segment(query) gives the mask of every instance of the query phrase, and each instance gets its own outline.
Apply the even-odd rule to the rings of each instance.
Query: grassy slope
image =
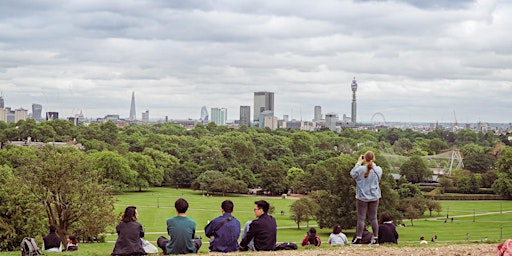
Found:
[[[208,221],[220,215],[220,203],[224,200],[230,198],[235,204],[235,210],[234,215],[243,223],[254,218],[253,211],[253,201],[263,198],[275,206],[277,212],[273,215],[277,220],[279,228],[278,233],[278,241],[293,241],[299,243],[307,230],[305,224],[301,224],[301,229],[297,229],[297,225],[289,217],[289,207],[294,199],[282,199],[278,197],[265,197],[233,196],[225,197],[219,196],[209,197],[203,196],[201,192],[188,190],[179,190],[167,188],[153,188],[149,191],[143,192],[131,192],[119,195],[115,210],[121,213],[128,204],[137,206],[140,216],[139,220],[143,225],[147,234],[146,239],[154,243],[159,235],[165,235],[166,229],[165,222],[167,218],[175,215],[174,202],[177,198],[183,197],[191,204],[187,215],[197,222],[197,235],[204,236],[204,227]],[[428,239],[436,233],[440,243],[447,242],[463,242],[466,237],[466,233],[470,233],[470,240],[479,241],[483,239],[496,240],[512,237],[512,211],[512,202],[508,201],[440,201],[444,210],[440,213],[434,212],[431,218],[426,211],[425,219],[415,220],[412,227],[409,221],[404,220],[406,227],[398,228],[400,246],[416,246],[418,238],[423,235]],[[116,235],[107,235],[108,243],[96,244],[80,244],[80,250],[68,255],[108,255],[112,250]],[[326,242],[331,229],[323,229],[318,232],[324,243]],[[353,235],[354,230],[343,230],[350,239]],[[200,253],[207,253],[208,244],[204,243]],[[7,252],[0,255],[19,255],[19,252]],[[444,221],[448,210],[449,218],[445,225]],[[496,212],[496,214],[488,215],[480,215],[489,212]],[[285,217],[279,214],[281,210],[285,210]],[[325,243],[322,247],[330,249]],[[113,233],[113,226],[108,230]],[[457,216],[469,215],[463,218]],[[455,216],[452,223],[451,216]],[[311,225],[317,224],[312,221]]]

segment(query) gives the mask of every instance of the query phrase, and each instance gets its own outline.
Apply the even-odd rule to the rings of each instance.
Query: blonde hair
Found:
[[[373,163],[375,159],[375,154],[371,151],[367,151],[364,155],[364,159],[367,164],[367,170],[364,176],[366,178],[368,177],[371,170],[373,166]]]

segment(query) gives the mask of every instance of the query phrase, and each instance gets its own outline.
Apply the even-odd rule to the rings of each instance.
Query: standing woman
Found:
[[[138,217],[138,213],[135,206],[130,206],[125,209],[122,221],[116,226],[116,230],[118,235],[115,245],[114,249],[111,255],[145,255],[147,254],[143,248],[141,238],[145,237],[142,225],[137,221]]]
[[[372,227],[373,235],[370,245],[378,245],[378,227],[377,212],[379,201],[381,197],[381,191],[379,185],[382,174],[382,168],[378,166],[374,163],[375,159],[375,154],[371,151],[367,151],[365,154],[360,156],[355,166],[351,171],[350,174],[356,182],[356,196],[357,220],[356,237],[351,244],[356,245],[361,245],[362,234],[365,227],[365,221],[367,213],[368,213],[369,220]],[[363,161],[366,163],[363,166]]]

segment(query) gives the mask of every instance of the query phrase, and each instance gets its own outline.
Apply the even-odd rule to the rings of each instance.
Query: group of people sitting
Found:
[[[43,238],[43,244],[42,248],[44,251],[53,252],[72,251],[76,251],[78,248],[78,240],[76,236],[72,234],[68,235],[67,238],[67,243],[64,249],[62,245],[62,240],[58,235],[56,231],[56,227],[54,225],[50,225],[49,230],[49,234]]]
[[[256,219],[247,222],[243,229],[240,243],[237,242],[240,235],[241,225],[239,221],[232,215],[234,204],[231,200],[226,200],[221,203],[221,211],[222,215],[209,222],[205,227],[205,234],[210,240],[209,250],[213,252],[228,252],[253,250],[254,251],[269,251],[274,250],[276,244],[277,226],[275,218],[268,214],[271,205],[266,200],[260,200],[255,202],[254,212]],[[157,239],[157,244],[164,254],[183,254],[196,253],[200,248],[202,244],[201,239],[196,237],[196,225],[195,221],[186,216],[189,205],[185,199],[181,198],[175,201],[176,216],[170,218],[166,221],[169,238],[162,236]],[[138,217],[138,213],[135,206],[130,206],[126,208],[122,221],[117,225],[116,229],[118,236],[113,251],[111,255],[146,255],[152,248],[150,243],[147,243],[148,248],[145,247],[144,232],[141,224],[137,221]]]
[[[391,243],[398,244],[398,234],[390,216],[387,212],[383,212],[380,216],[378,234],[378,244]],[[333,245],[345,245],[349,243],[346,235],[342,233],[342,229],[340,225],[335,225],[333,230],[328,239],[328,244]],[[307,245],[320,246],[321,244],[321,240],[319,236],[317,236],[315,228],[310,228],[309,232],[307,232],[302,242],[302,246],[309,246]],[[371,233],[365,228],[363,232],[362,239],[360,240],[360,244],[371,244],[373,234]]]

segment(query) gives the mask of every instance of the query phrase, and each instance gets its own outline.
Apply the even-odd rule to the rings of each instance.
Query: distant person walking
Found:
[[[381,191],[379,185],[382,174],[382,168],[378,166],[374,163],[375,159],[375,154],[371,151],[367,151],[365,154],[360,156],[355,166],[351,171],[350,174],[356,183],[356,197],[357,218],[356,237],[351,244],[356,245],[361,245],[362,234],[365,227],[365,222],[367,213],[373,232],[373,237],[370,243],[372,245],[378,245],[378,228],[377,211],[379,203],[379,199],[381,198]],[[362,165],[364,161],[366,164]]]

